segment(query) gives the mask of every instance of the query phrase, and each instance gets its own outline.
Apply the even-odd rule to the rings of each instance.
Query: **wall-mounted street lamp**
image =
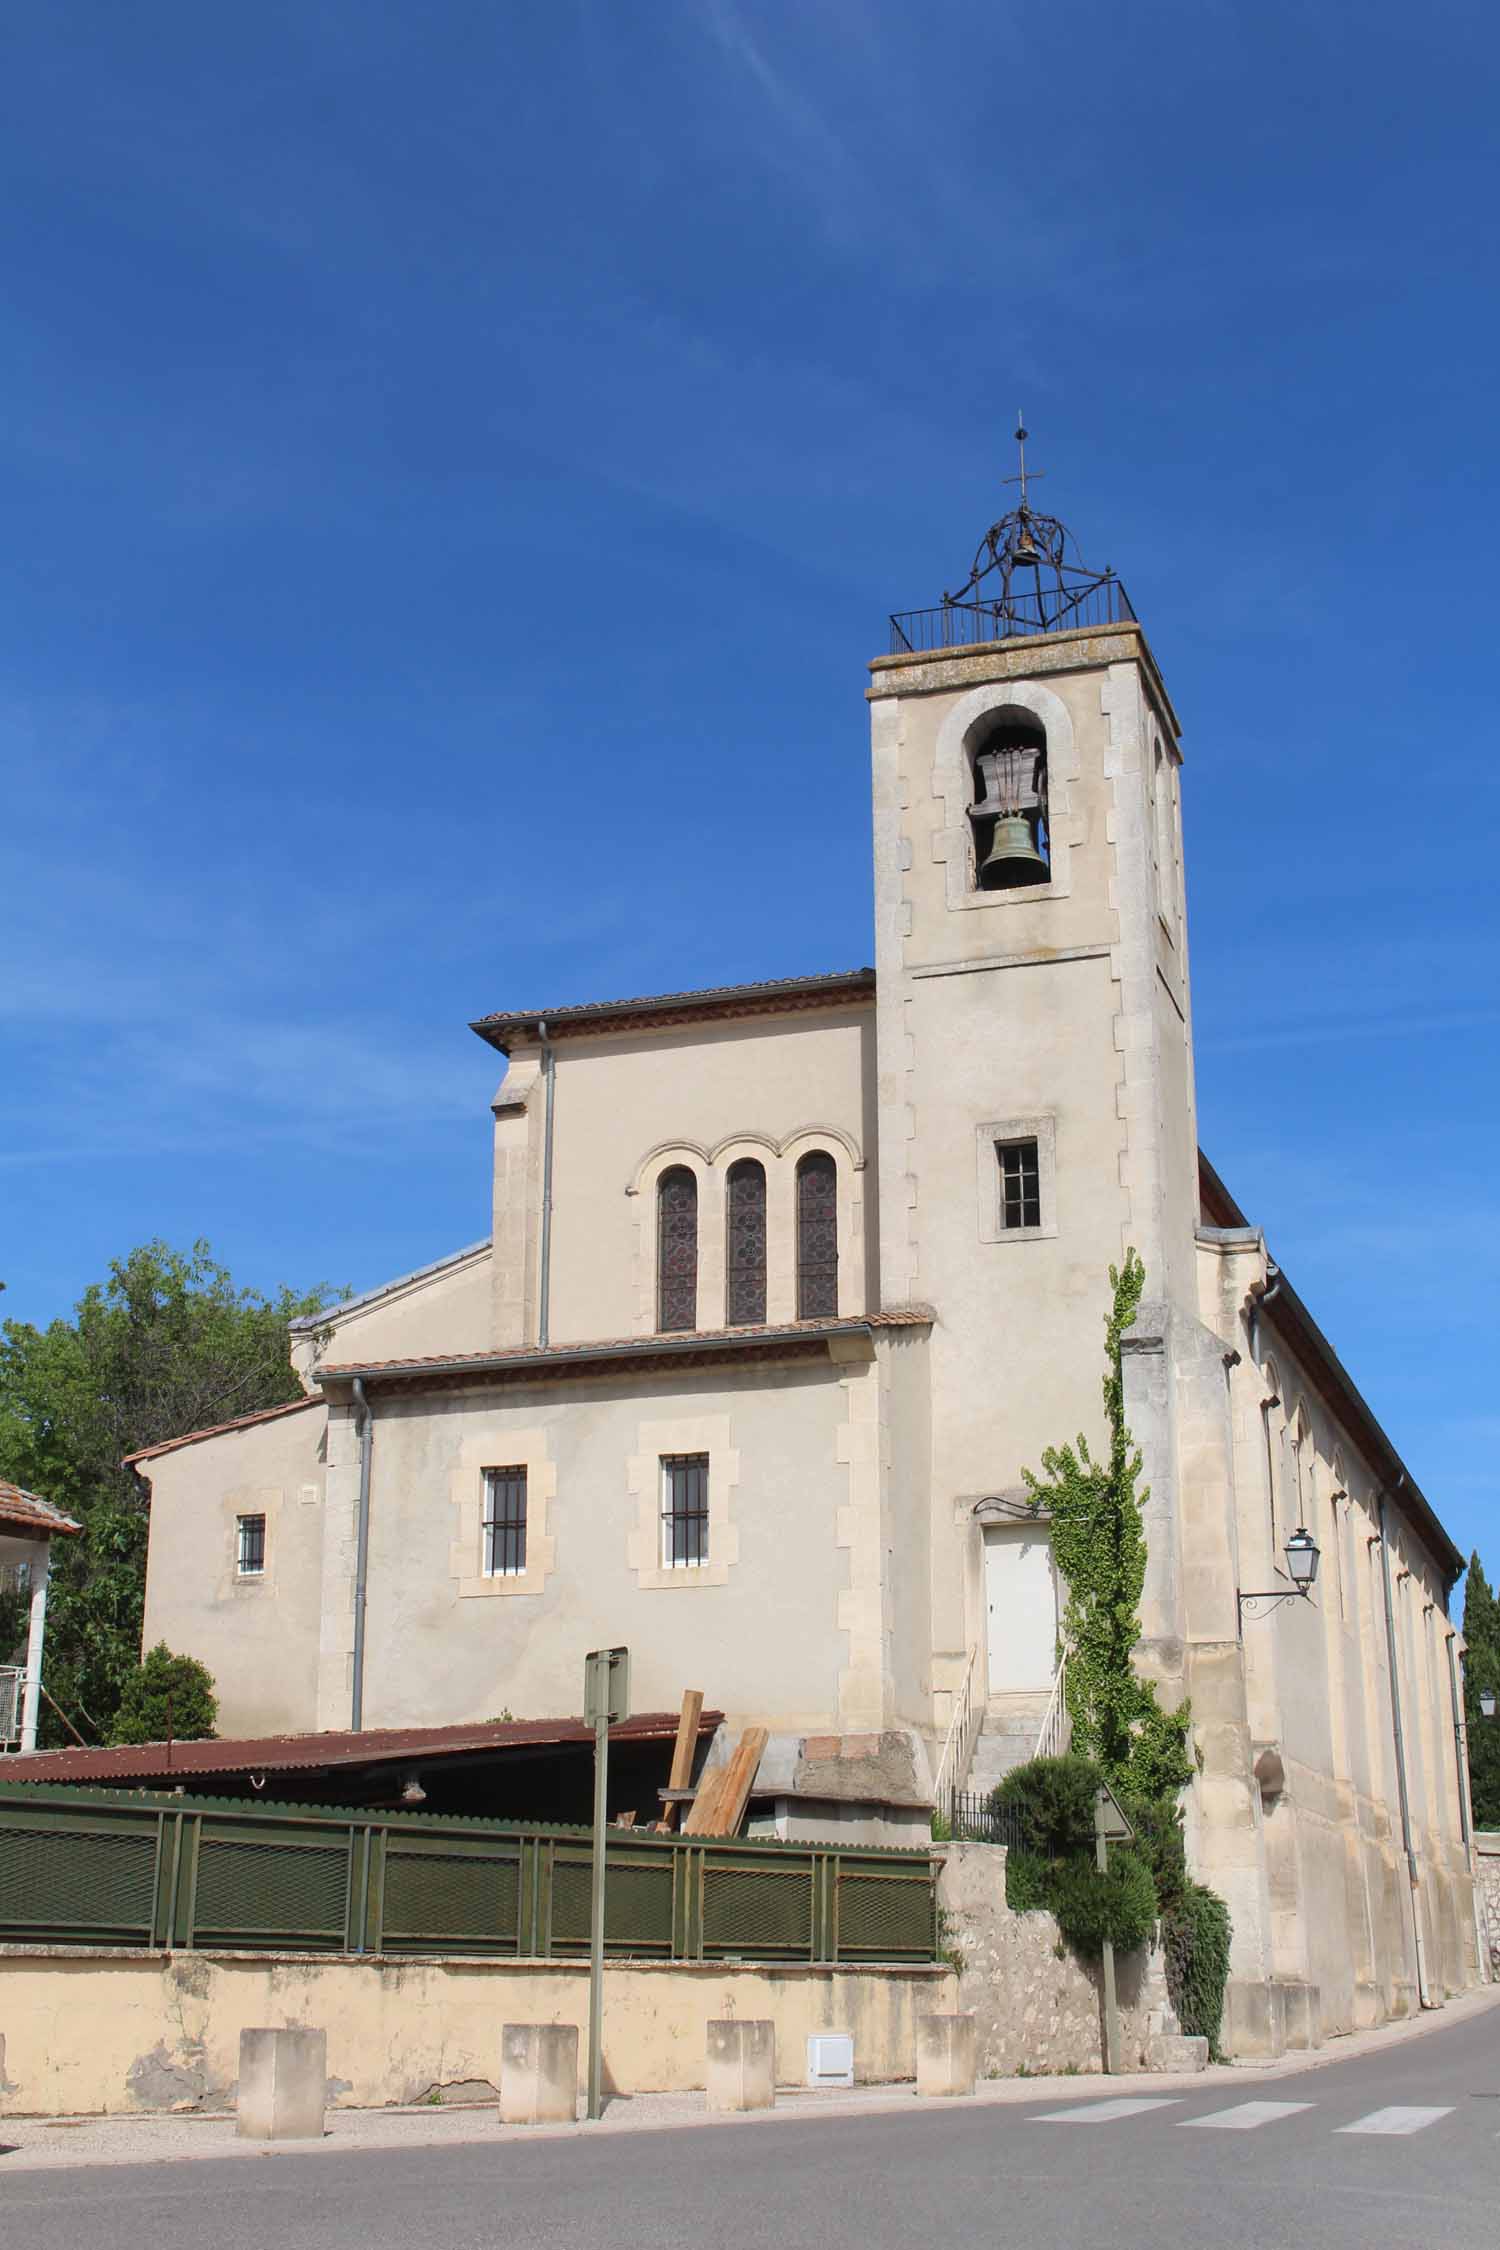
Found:
[[[1299,1526],[1288,1538],[1283,1550],[1288,1574],[1292,1582],[1289,1587],[1263,1592],[1237,1592],[1238,1621],[1241,1633],[1246,1609],[1252,1607],[1252,1614],[1263,1614],[1260,1604],[1268,1608],[1287,1599],[1308,1596],[1317,1576],[1320,1559],[1320,1549],[1307,1528]]]
[[[1497,1702],[1496,1693],[1492,1690],[1481,1690],[1479,1697],[1479,1705],[1482,1716],[1486,1719],[1492,1719],[1496,1716]]]

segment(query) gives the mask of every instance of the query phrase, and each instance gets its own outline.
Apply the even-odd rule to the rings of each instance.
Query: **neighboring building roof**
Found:
[[[681,1362],[684,1358],[719,1359],[733,1355],[818,1349],[833,1339],[879,1330],[933,1325],[936,1315],[930,1307],[914,1306],[864,1315],[707,1331],[686,1331],[479,1352],[319,1365],[314,1371],[319,1382],[375,1377],[385,1380],[416,1381],[520,1373],[585,1371],[600,1362]]]
[[[411,1272],[328,1306],[319,1312],[297,1317],[288,1323],[289,1332],[295,1334],[314,1331],[335,1324],[344,1318],[411,1286],[429,1279],[491,1250],[490,1238],[486,1238]]]
[[[594,1727],[579,1717],[547,1720],[482,1722],[444,1727],[415,1727],[153,1743],[97,1749],[69,1749],[7,1756],[0,1765],[0,1780],[91,1783],[146,1781],[172,1776],[247,1772],[266,1775],[438,1758],[484,1751],[592,1744]],[[611,1742],[672,1740],[679,1724],[677,1713],[636,1714],[611,1729]],[[724,1714],[706,1710],[700,1717],[699,1736],[714,1733]]]
[[[325,1403],[319,1394],[313,1394],[253,1412],[136,1450],[123,1458],[123,1465],[130,1465],[221,1434],[247,1428],[316,1406],[321,1406]]]
[[[40,1534],[77,1534],[83,1527],[46,1500],[8,1481],[0,1480],[0,1527],[9,1526]]]
[[[1363,1396],[1284,1271],[1267,1253],[1277,1294],[1263,1303],[1261,1318],[1285,1337],[1288,1347],[1321,1388],[1334,1415],[1381,1475],[1388,1498],[1410,1517],[1430,1546],[1451,1587],[1468,1565]],[[1253,1225],[1201,1149],[1199,1161],[1201,1203],[1206,1223],[1217,1228],[1250,1229]]]
[[[737,1018],[842,1004],[874,997],[876,981],[875,969],[867,967],[854,970],[657,995],[569,1005],[553,1009],[501,1012],[473,1021],[469,1028],[498,1051],[508,1054],[513,1040],[537,1041],[542,1023],[551,1038],[618,1028],[659,1029],[687,1022]]]

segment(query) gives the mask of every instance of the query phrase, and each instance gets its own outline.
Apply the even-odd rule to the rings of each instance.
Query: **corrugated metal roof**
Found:
[[[595,1730],[581,1718],[471,1723],[467,1725],[343,1731],[62,1750],[9,1756],[0,1762],[0,1776],[9,1781],[120,1782],[199,1774],[252,1772],[269,1774],[431,1759],[477,1752],[592,1743]],[[668,1712],[637,1714],[611,1729],[611,1742],[667,1740],[675,1736],[679,1715]],[[721,1712],[705,1711],[700,1719],[700,1734],[712,1733],[722,1720]]]
[[[0,1525],[10,1524],[29,1530],[68,1535],[79,1533],[83,1526],[41,1497],[28,1492],[11,1482],[0,1479]]]
[[[857,969],[733,985],[528,1010],[498,1012],[473,1021],[469,1027],[495,1048],[507,1053],[509,1040],[520,1033],[536,1039],[539,1024],[545,1022],[549,1033],[608,1028],[617,1023],[658,1024],[719,1015],[756,1014],[805,1005],[824,1005],[874,994],[877,973],[870,966]]]
[[[246,1428],[326,1403],[318,1393],[250,1413],[139,1449],[123,1458],[124,1465],[130,1465],[218,1435]]]

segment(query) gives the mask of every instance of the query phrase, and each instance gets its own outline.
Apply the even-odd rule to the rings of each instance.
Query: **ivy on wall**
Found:
[[[1112,1303],[1106,1322],[1106,1371],[1102,1386],[1109,1444],[1104,1455],[1096,1459],[1086,1436],[1042,1454],[1043,1478],[1026,1469],[1024,1480],[1034,1508],[1050,1512],[1054,1561],[1068,1591],[1062,1629],[1067,1658],[1066,1695],[1075,1751],[1098,1762],[1113,1787],[1150,1799],[1186,1786],[1194,1772],[1188,1752],[1190,1713],[1186,1704],[1173,1713],[1162,1710],[1154,1683],[1139,1678],[1131,1660],[1140,1636],[1139,1602],[1144,1585],[1147,1553],[1141,1509],[1150,1489],[1136,1490],[1143,1462],[1126,1425],[1120,1340],[1135,1318],[1144,1289],[1145,1269],[1136,1251],[1128,1250],[1122,1268],[1110,1267]]]
[[[1121,1268],[1111,1267],[1103,1399],[1109,1439],[1097,1458],[1085,1437],[1042,1454],[1042,1476],[1024,1472],[1033,1507],[1050,1515],[1054,1561],[1068,1591],[1062,1626],[1072,1744],[1067,1759],[1033,1761],[1009,1774],[994,1798],[1020,1820],[1025,1848],[1007,1855],[1007,1899],[1015,1910],[1050,1907],[1073,1950],[1091,1956],[1107,1934],[1119,1945],[1141,1944],[1159,1920],[1169,1991],[1184,2032],[1206,2037],[1217,2059],[1229,1962],[1231,1919],[1223,1901],[1188,1875],[1179,1796],[1193,1777],[1190,1707],[1163,1710],[1154,1684],[1134,1669],[1147,1557],[1142,1509],[1150,1490],[1138,1487],[1143,1461],[1127,1427],[1120,1341],[1136,1317],[1147,1277],[1138,1253],[1129,1249]],[[1137,1839],[1130,1851],[1112,1850],[1110,1874],[1099,1875],[1092,1860],[1092,1797],[1100,1778],[1106,1779],[1127,1810]]]

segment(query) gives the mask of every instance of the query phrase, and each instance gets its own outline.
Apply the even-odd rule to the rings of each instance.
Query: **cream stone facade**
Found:
[[[472,1027],[506,1059],[494,1106],[494,1189],[489,1240],[296,1329],[304,1403],[140,1458],[153,1493],[145,1636],[200,1655],[216,1675],[226,1733],[573,1714],[588,1648],[627,1642],[642,1709],[701,1686],[728,1722],[771,1730],[752,1819],[791,1834],[857,1820],[890,1840],[923,1832],[935,1787],[978,1786],[1033,1749],[1053,1698],[1058,1586],[1022,1483],[1046,1447],[1096,1423],[1107,1268],[1135,1247],[1149,1288],[1124,1356],[1128,1406],[1151,1488],[1143,1660],[1172,1703],[1191,1697],[1200,1767],[1187,1813],[1193,1866],[1229,1900],[1235,1927],[1229,2034],[1237,2052],[1269,2052],[1440,2001],[1480,1975],[1467,1807],[1455,1751],[1455,1637],[1446,1606],[1462,1560],[1273,1258],[1197,1150],[1177,722],[1141,629],[1121,620],[880,658],[872,665],[875,969],[484,1019]],[[1044,763],[1045,792],[1013,885],[980,795],[981,758],[1014,741]],[[1323,1557],[1311,1594],[1294,1592],[1282,1550],[1305,1525]]]

